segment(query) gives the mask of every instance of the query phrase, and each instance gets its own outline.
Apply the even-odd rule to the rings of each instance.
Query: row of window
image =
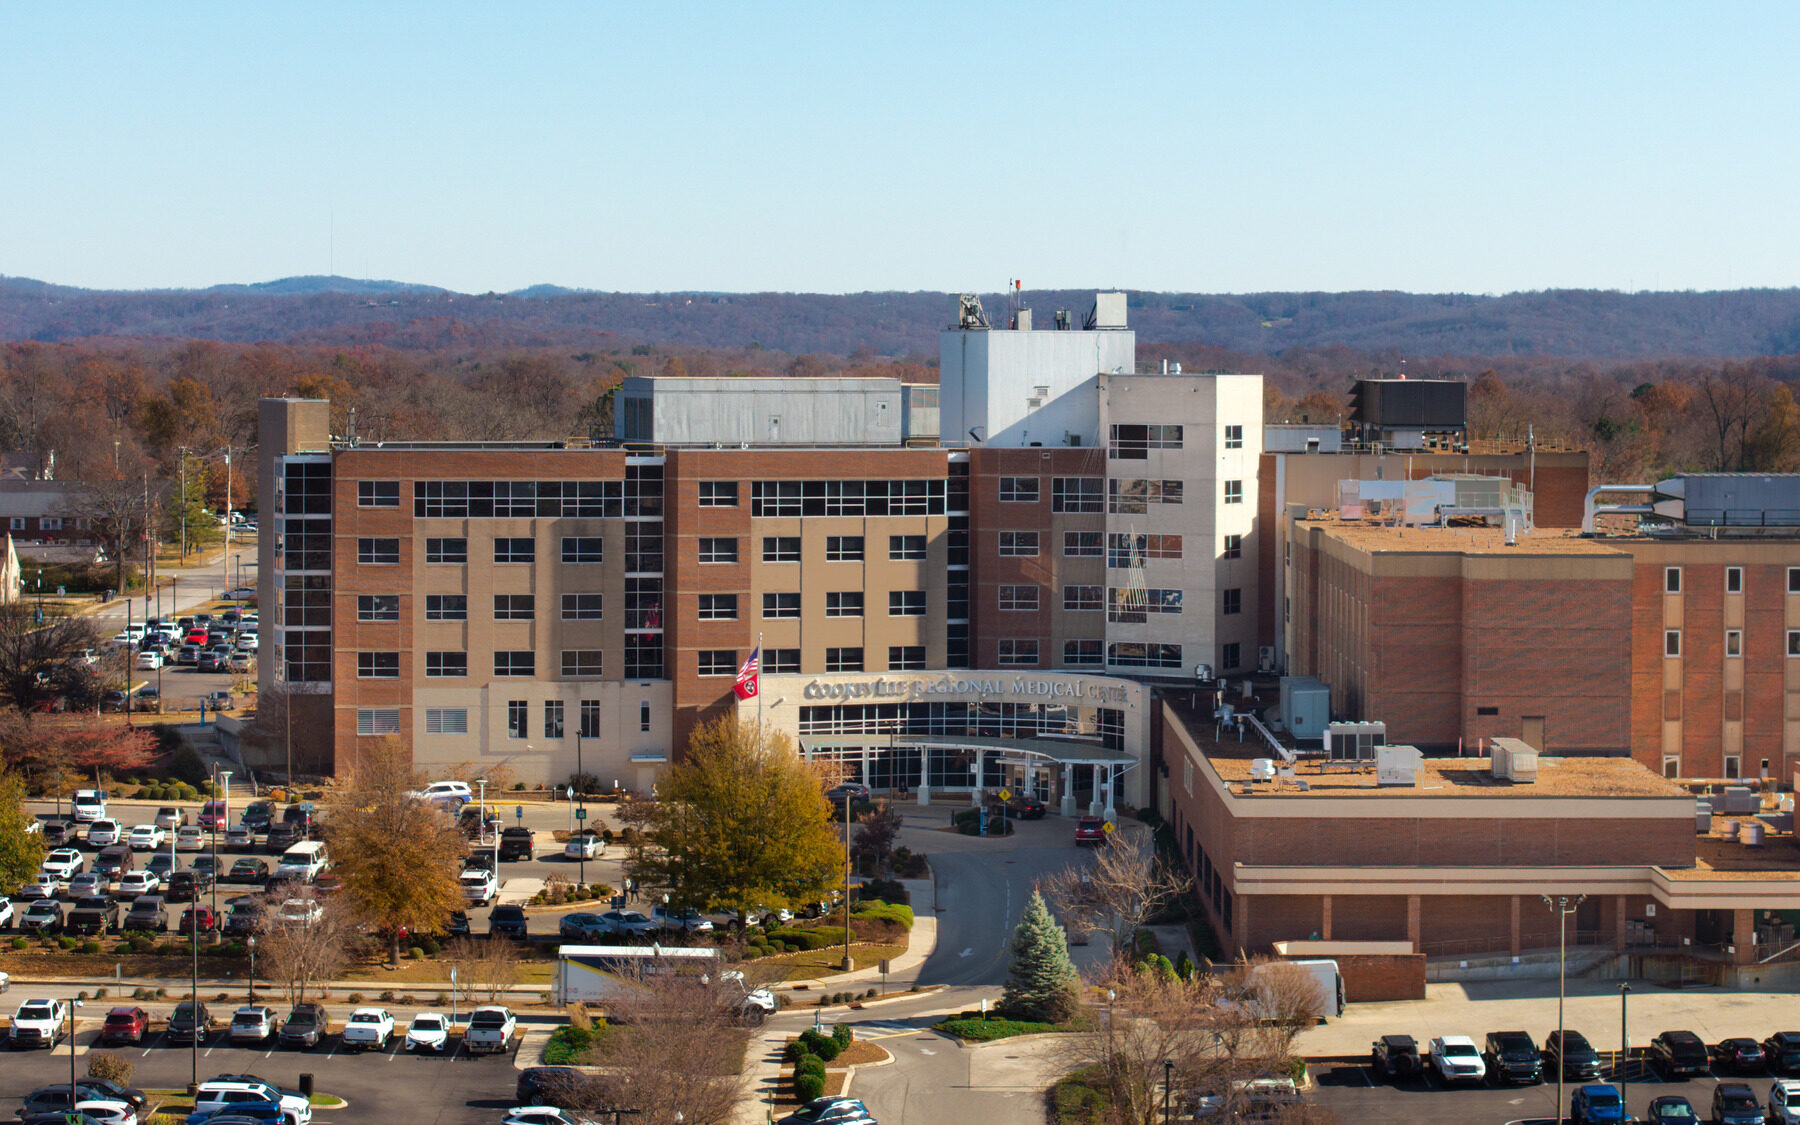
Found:
[[[761,541],[761,560],[766,563],[799,563],[802,558],[802,539],[798,536],[764,536]],[[857,562],[866,561],[866,541],[864,536],[827,536],[826,541],[826,561]],[[888,539],[887,558],[891,561],[924,561],[927,557],[927,537],[923,535],[890,535]],[[697,545],[698,558],[701,563],[736,563],[739,558],[738,541],[734,538],[700,538]]]
[[[425,728],[428,735],[464,735],[468,733],[468,708],[433,707],[425,709]],[[361,708],[357,714],[357,734],[362,735],[380,735],[398,732],[400,725],[400,708]],[[601,737],[601,703],[596,700],[580,700],[578,704],[578,737]],[[564,738],[565,703],[559,699],[542,703],[543,733],[544,738]],[[512,738],[528,738],[529,702],[521,700],[508,701],[508,735]],[[640,703],[640,732],[651,731],[651,710],[648,700]]]
[[[662,510],[660,467],[630,465],[625,481],[419,481],[414,483],[414,518],[618,518],[622,516],[660,517]],[[399,507],[399,481],[358,481],[359,507]]]
[[[459,678],[468,676],[468,653],[460,651],[427,651],[424,655],[425,675],[430,678]],[[561,676],[567,678],[589,678],[603,675],[602,650],[561,650]],[[387,651],[358,652],[358,679],[399,679],[399,653]],[[494,652],[493,675],[497,677],[527,677],[536,675],[535,653],[530,650],[504,650]]]
[[[1063,666],[1080,667],[1110,665],[1124,667],[1183,669],[1182,645],[1121,642],[1106,644],[1099,640],[1071,640],[1064,643]],[[997,643],[997,665],[1003,667],[1037,667],[1040,663],[1040,640],[1033,638],[1002,638]],[[739,667],[739,650],[700,650],[697,654],[697,675],[704,677],[734,677]],[[826,649],[825,672],[861,672],[865,670],[863,647],[835,647]],[[926,667],[924,646],[893,646],[889,648],[888,670],[922,670]],[[764,670],[772,674],[800,672],[799,649],[770,649],[764,651]],[[1238,667],[1235,652],[1231,651],[1223,663],[1228,668]],[[1237,645],[1225,645],[1225,650],[1236,650]]]
[[[697,654],[697,674],[703,677],[735,676],[740,666],[738,650],[699,650]],[[826,651],[825,672],[864,672],[864,649],[860,647],[828,647]],[[762,655],[762,670],[772,673],[799,671],[799,649],[770,649]],[[923,670],[925,657],[923,646],[896,646],[889,649],[890,667]],[[897,658],[904,662],[898,666],[892,662]]]
[[[1726,629],[1724,643],[1724,657],[1729,658],[1742,658],[1744,654],[1743,629]],[[1664,656],[1669,657],[1681,657],[1683,649],[1683,630],[1671,629],[1664,632]],[[1800,630],[1791,629],[1786,631],[1786,656],[1790,658],[1800,658]]]
[[[943,515],[946,510],[946,481],[936,480],[801,481],[757,481],[752,483],[751,512],[753,517],[788,517],[826,515]]]
[[[1744,590],[1744,568],[1740,566],[1729,566],[1724,569],[1725,589],[1726,594],[1742,594]],[[1681,594],[1684,588],[1683,567],[1665,567],[1665,592],[1671,594]],[[1786,572],[1786,588],[1788,594],[1800,594],[1800,567],[1787,567]]]
[[[561,537],[561,561],[565,564],[597,564],[603,562],[604,540],[597,536]],[[365,537],[358,539],[358,563],[374,565],[391,565],[400,563],[400,538]],[[493,541],[493,561],[497,564],[532,563],[536,562],[535,539],[528,537],[496,537]],[[465,564],[468,560],[468,540],[462,536],[426,539],[426,563]]]
[[[401,620],[401,595],[358,595],[358,620],[365,622],[397,622]],[[560,618],[567,621],[603,620],[603,595],[599,593],[561,594]],[[426,621],[466,621],[468,617],[468,599],[466,595],[424,595]],[[494,595],[493,619],[505,621],[527,621],[535,619],[535,595]]]

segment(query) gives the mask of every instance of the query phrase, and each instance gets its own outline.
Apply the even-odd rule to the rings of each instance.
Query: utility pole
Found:
[[[850,937],[851,857],[849,843],[849,833],[851,802],[851,790],[845,789],[845,818],[844,841],[846,859],[843,898],[844,928],[844,944],[843,971],[848,972],[853,971],[853,963],[850,951]]]
[[[1587,896],[1583,894],[1572,898],[1566,895],[1556,897],[1540,896],[1545,905],[1557,912],[1559,920],[1559,980],[1557,1030],[1558,1048],[1554,1059],[1557,1070],[1556,1121],[1562,1121],[1564,1112],[1564,1088],[1565,1079],[1564,1056],[1566,1048],[1563,1042],[1566,1032],[1564,1021],[1565,1017],[1566,985],[1566,925],[1568,917],[1574,913]]]

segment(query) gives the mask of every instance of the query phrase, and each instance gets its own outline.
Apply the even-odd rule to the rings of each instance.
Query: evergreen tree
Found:
[[[1065,931],[1052,918],[1041,896],[1034,890],[1012,939],[1010,968],[1001,1007],[1008,1015],[1020,1019],[1054,1023],[1063,1022],[1074,1015],[1079,1006],[1078,975],[1069,958]]]

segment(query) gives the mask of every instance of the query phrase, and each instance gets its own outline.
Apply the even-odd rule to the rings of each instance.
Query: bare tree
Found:
[[[0,692],[17,708],[28,715],[59,694],[58,671],[73,663],[83,651],[98,644],[97,633],[90,619],[75,617],[53,617],[39,624],[34,608],[26,602],[0,606]]]
[[[311,887],[271,893],[263,904],[261,930],[258,942],[259,961],[264,977],[285,990],[290,1003],[302,1002],[312,984],[333,978],[348,961],[347,943],[353,932],[346,912],[335,899],[321,899]]]
[[[1295,1027],[1319,1014],[1315,999],[1308,1018],[1305,1000],[1316,995],[1297,986],[1289,971],[1305,978],[1305,972],[1290,965],[1257,963],[1232,974],[1188,980],[1116,959],[1099,980],[1104,1000],[1092,1014],[1095,1030],[1066,1038],[1063,1050],[1063,1064],[1106,1091],[1110,1121],[1118,1125],[1152,1125],[1161,1120],[1165,1080],[1169,1085],[1172,1109],[1185,1109],[1201,1097],[1209,1098],[1226,1121],[1255,1095],[1255,1080],[1285,1078]],[[1254,996],[1286,1013],[1283,1025],[1264,1018]],[[1293,1107],[1294,1120],[1321,1120],[1298,1107]]]
[[[630,973],[608,1006],[613,1025],[589,1061],[602,1068],[583,1089],[578,1108],[594,1111],[622,1107],[637,1107],[639,1125],[723,1125],[731,1120],[746,1087],[741,1068],[746,1033],[732,1001],[732,993],[702,975],[667,973]]]
[[[1135,930],[1192,889],[1192,877],[1158,855],[1149,832],[1119,831],[1098,849],[1093,864],[1067,868],[1042,879],[1038,887],[1068,931],[1072,941],[1082,941],[1095,932],[1106,934],[1115,952],[1128,950]]]
[[[520,977],[520,957],[518,947],[510,940],[499,938],[483,940],[464,937],[455,940],[448,948],[447,959],[457,970],[457,990],[466,1001],[481,999],[494,1004]]]
[[[1698,405],[1715,440],[1714,468],[1720,472],[1741,469],[1745,463],[1750,431],[1759,414],[1762,380],[1750,369],[1740,364],[1726,364],[1721,371],[1702,370],[1698,382]]]

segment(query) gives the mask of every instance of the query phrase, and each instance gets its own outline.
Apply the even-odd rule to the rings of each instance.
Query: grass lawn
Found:
[[[841,971],[843,946],[837,945],[810,951],[797,951],[771,955],[760,959],[755,963],[774,966],[782,971],[782,980],[806,979]],[[851,954],[858,969],[873,966],[881,960],[895,958],[906,951],[907,945],[903,941],[896,943],[852,943]]]
[[[1050,1120],[1053,1125],[1092,1125],[1109,1119],[1111,1106],[1110,1095],[1097,1068],[1083,1068],[1063,1077],[1054,1084],[1050,1093]]]
[[[1089,1021],[1082,1017],[1060,1024],[1001,1018],[996,1014],[967,1011],[940,1021],[936,1026],[940,1030],[968,1041],[989,1041],[1023,1035],[1046,1033],[1065,1033],[1086,1030],[1091,1026]]]
[[[356,980],[385,985],[416,983],[434,984],[448,981],[449,967],[447,963],[429,959],[416,961],[403,959],[397,968],[389,968],[384,964],[360,964],[345,969],[338,979]],[[549,984],[555,967],[552,961],[520,961],[517,984]]]

